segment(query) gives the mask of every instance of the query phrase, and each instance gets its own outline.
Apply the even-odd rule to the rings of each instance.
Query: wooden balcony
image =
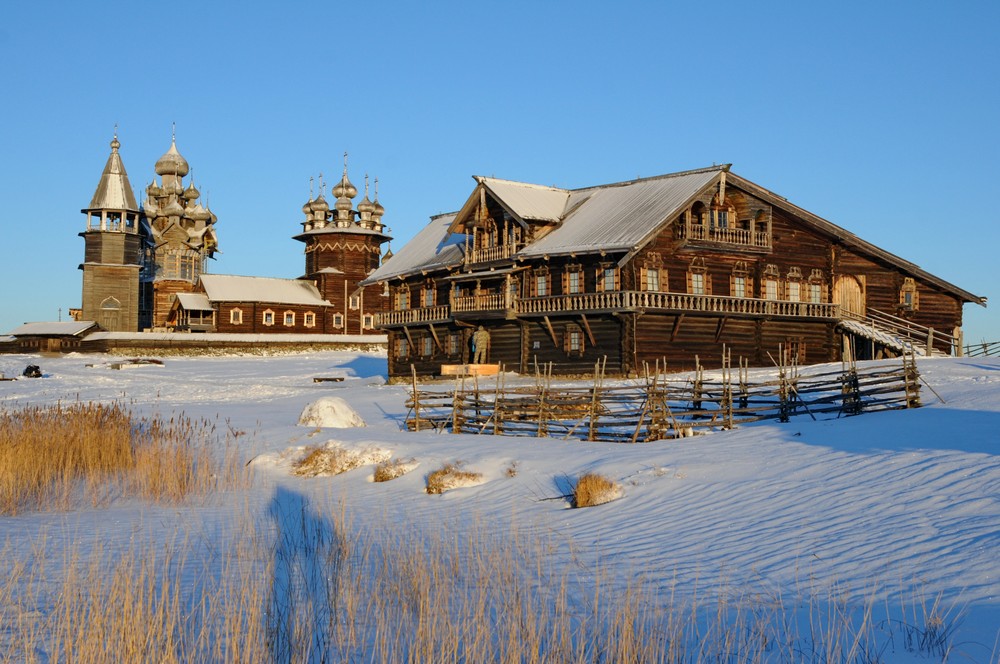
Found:
[[[607,292],[523,298],[516,298],[504,293],[490,293],[452,298],[452,306],[443,305],[376,314],[376,327],[389,327],[416,324],[440,323],[471,315],[481,316],[528,317],[561,314],[654,311],[677,313],[699,313],[756,317],[808,318],[834,320],[840,317],[839,306],[833,303],[798,302],[722,296],[640,291],[611,291]]]
[[[441,323],[450,320],[449,306],[445,305],[434,306],[384,312],[375,314],[375,327],[389,327],[413,324]]]
[[[755,317],[769,316],[834,319],[838,317],[839,307],[832,303],[797,302],[707,295],[699,295],[642,291],[614,291],[606,292],[518,299],[514,304],[515,314],[520,315],[545,315],[559,313],[657,310],[661,311],[743,315]]]
[[[499,245],[490,247],[483,247],[472,249],[466,257],[466,265],[481,263],[485,263],[509,259],[517,252],[517,246],[512,243]]]
[[[763,251],[771,250],[771,236],[769,232],[763,231],[753,231],[744,229],[727,227],[723,228],[694,224],[678,224],[677,229],[677,238],[693,241],[731,245]]]

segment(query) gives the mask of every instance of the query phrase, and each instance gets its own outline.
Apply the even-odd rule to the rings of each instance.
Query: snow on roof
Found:
[[[212,309],[212,305],[208,297],[202,293],[177,293],[176,298],[181,307],[188,311],[204,311]]]
[[[462,245],[466,239],[464,234],[449,234],[448,229],[456,214],[450,213],[436,216],[411,240],[371,275],[361,283],[366,285],[386,280],[395,277],[425,270],[431,270],[454,266],[463,263],[463,254]]]
[[[77,336],[96,326],[95,321],[64,321],[60,322],[28,322],[16,328],[10,332],[10,336]]]
[[[493,194],[496,199],[501,201],[516,215],[523,220],[558,221],[564,214],[571,193],[567,190],[520,182],[482,177],[476,177],[477,181],[481,183]]]
[[[516,254],[524,258],[592,251],[599,249],[609,251],[634,249],[670,218],[678,214],[691,198],[697,195],[716,178],[723,167],[714,168],[571,191],[567,212],[560,226]]]
[[[312,282],[303,280],[228,275],[202,274],[201,283],[209,300],[213,302],[223,301],[238,302],[263,302],[279,304],[294,304],[324,306],[329,305]]]

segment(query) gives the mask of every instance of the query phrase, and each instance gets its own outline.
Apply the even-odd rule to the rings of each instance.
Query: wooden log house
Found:
[[[602,359],[609,374],[632,375],[663,359],[674,370],[694,369],[696,355],[706,367],[719,363],[723,344],[755,366],[834,361],[848,354],[859,360],[913,351],[920,355],[960,353],[963,304],[971,302],[986,306],[986,300],[933,275],[730,171],[729,164],[650,178],[572,190],[477,176],[472,194],[458,212],[438,216],[362,284],[381,286],[389,295],[389,308],[376,317],[376,326],[388,333],[390,378],[439,375],[442,365],[470,362],[470,335],[481,324],[491,333],[490,362],[524,374],[551,363],[556,374],[586,374]]]

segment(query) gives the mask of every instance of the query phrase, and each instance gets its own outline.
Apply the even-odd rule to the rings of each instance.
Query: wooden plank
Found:
[[[499,364],[442,364],[440,374],[443,376],[489,376],[499,374]]]
[[[589,340],[592,347],[597,345],[595,338],[588,321],[586,315],[581,313],[581,319]]]
[[[681,326],[681,324],[686,315],[682,314],[676,317],[673,326],[671,333],[671,342],[674,342],[679,331]]]
[[[554,346],[559,347],[560,345],[558,341],[549,317],[546,314],[543,318],[546,328],[550,335],[552,339]]]

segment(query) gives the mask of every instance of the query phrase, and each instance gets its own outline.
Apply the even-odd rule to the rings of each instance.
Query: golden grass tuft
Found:
[[[579,478],[573,492],[573,506],[578,508],[595,506],[611,502],[621,496],[621,486],[603,476],[593,473],[587,473]]]
[[[298,476],[311,477],[340,474],[354,469],[363,465],[363,461],[357,454],[352,451],[337,447],[316,446],[308,449],[304,457],[293,464],[293,474]]]
[[[218,488],[245,486],[250,479],[233,446],[216,444],[214,425],[205,420],[197,421],[183,416],[138,418],[122,404],[76,403],[71,405],[39,406],[0,411],[0,514],[16,514],[24,511],[70,509],[82,503],[101,506],[117,498],[138,498],[162,502],[177,502],[192,494],[201,495]]]
[[[451,489],[478,483],[482,478],[482,473],[461,470],[461,462],[447,463],[441,468],[430,473],[426,480],[426,493],[431,494],[440,494]]]
[[[387,482],[398,478],[404,475],[414,468],[416,464],[414,459],[402,460],[404,459],[391,459],[382,462],[376,465],[373,475],[373,482]]]

